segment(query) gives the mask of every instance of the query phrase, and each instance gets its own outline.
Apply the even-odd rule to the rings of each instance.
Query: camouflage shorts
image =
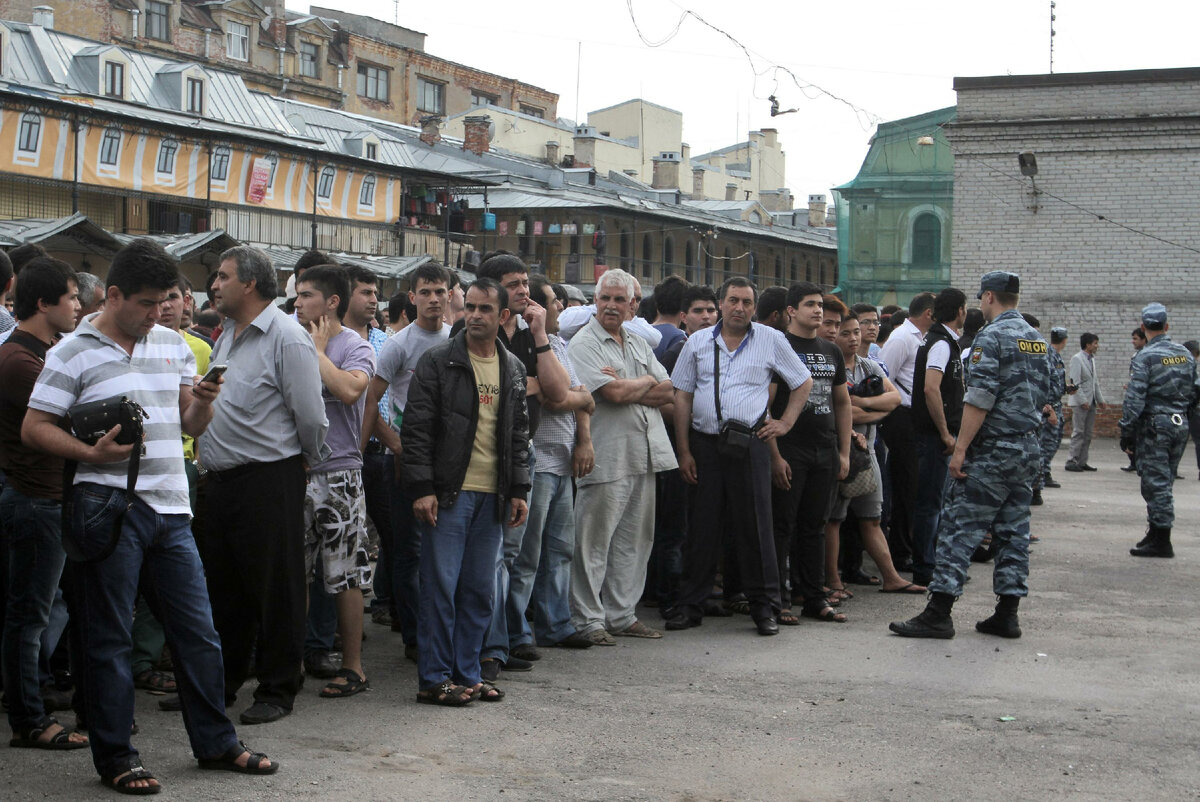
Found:
[[[367,549],[368,540],[365,519],[365,498],[360,470],[344,470],[309,474],[304,507],[306,576],[313,579],[317,554],[321,555],[321,575],[326,592],[332,595],[348,589],[370,586],[371,572]]]

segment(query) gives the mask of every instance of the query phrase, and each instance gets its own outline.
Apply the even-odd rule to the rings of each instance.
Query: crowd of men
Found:
[[[1089,333],[1068,372],[1061,356],[1068,332],[1052,328],[1049,347],[1019,306],[1020,277],[1000,270],[982,277],[975,311],[958,288],[916,295],[906,310],[846,305],[810,282],[763,289],[736,275],[716,289],[668,276],[647,299],[634,276],[614,268],[598,277],[593,305],[504,252],[487,256],[466,289],[455,271],[426,262],[381,314],[376,276],[311,251],[298,262],[285,306],[268,256],[250,246],[226,250],[207,286],[210,310],[200,310],[172,258],[151,240],[135,240],[115,256],[104,285],[33,248],[0,257],[0,285],[15,285],[15,320],[0,319],[0,458],[7,592],[2,654],[4,690],[14,747],[90,751],[102,782],[121,793],[150,794],[162,789],[131,744],[135,688],[163,695],[161,708],[180,711],[200,767],[268,775],[280,764],[242,745],[228,716],[248,679],[256,683],[239,722],[259,726],[289,715],[309,674],[323,699],[347,698],[370,688],[369,671],[395,671],[363,659],[364,617],[397,632],[418,674],[417,702],[445,706],[501,701],[500,673],[533,670],[543,648],[612,647],[618,638],[661,639],[664,633],[638,615],[656,607],[667,631],[700,627],[706,617],[746,615],[762,637],[807,619],[842,624],[851,585],[930,597],[925,611],[890,628],[908,637],[953,638],[952,610],[972,560],[994,560],[995,615],[975,625],[980,633],[1019,638],[1017,606],[1027,590],[1031,517],[1063,433],[1063,395],[1075,413],[1069,470],[1090,470],[1087,446],[1100,396]],[[1152,303],[1141,312],[1145,345],[1133,359],[1122,420],[1122,447],[1137,458],[1150,526],[1134,555],[1170,557],[1171,490],[1197,394],[1195,354],[1169,341],[1166,308]],[[49,714],[70,707],[77,715],[70,730]],[[70,676],[74,693],[64,700],[56,679]],[[862,570],[865,551],[882,576]]]

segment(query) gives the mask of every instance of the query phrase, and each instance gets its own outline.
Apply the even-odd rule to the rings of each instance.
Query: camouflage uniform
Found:
[[[969,447],[964,465],[965,479],[950,479],[938,533],[937,563],[930,591],[960,597],[972,553],[990,529],[996,549],[993,588],[997,596],[1027,596],[1029,521],[1033,482],[1043,463],[1039,435],[1043,407],[1050,399],[1052,378],[1045,340],[1013,308],[998,315],[976,335],[969,361],[970,369],[964,403],[988,411],[983,424]]]
[[[1062,399],[1066,391],[1066,372],[1065,365],[1060,353],[1051,346],[1047,356],[1050,366],[1050,374],[1051,380],[1049,402],[1057,418],[1057,424],[1051,424],[1048,418],[1043,419],[1040,432],[1041,470],[1035,479],[1033,489],[1040,490],[1044,485],[1045,476],[1050,473],[1052,461],[1060,447],[1065,424],[1063,416]]]
[[[1166,333],[1154,337],[1133,358],[1130,379],[1124,402],[1120,427],[1124,436],[1133,435],[1138,468],[1141,475],[1141,493],[1147,504],[1148,522],[1153,527],[1172,528],[1174,516],[1172,486],[1188,435],[1188,410],[1200,389],[1195,362],[1186,348],[1173,342]]]

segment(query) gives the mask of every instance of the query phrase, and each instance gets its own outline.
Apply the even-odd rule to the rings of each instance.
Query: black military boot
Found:
[[[950,613],[957,598],[947,593],[933,592],[925,610],[915,617],[906,621],[889,623],[889,628],[892,632],[905,637],[947,639],[953,639],[955,632]]]
[[[1147,532],[1140,541],[1136,544],[1136,548],[1143,548],[1152,542],[1152,538],[1151,534],[1154,528],[1152,527],[1148,527]]]
[[[1054,480],[1050,472],[1048,471],[1044,475],[1043,487],[1048,488],[1061,488],[1061,483]]]
[[[1031,506],[1039,506],[1044,504],[1041,492],[1041,489],[1034,489],[1032,493]]]
[[[994,613],[991,617],[976,623],[976,630],[981,633],[995,635],[1007,638],[1018,638],[1022,635],[1017,612],[1020,599],[1018,596],[1006,595],[1000,595]]]
[[[1145,557],[1173,558],[1174,554],[1170,539],[1171,527],[1158,527],[1151,525],[1144,542],[1129,550],[1132,556]]]

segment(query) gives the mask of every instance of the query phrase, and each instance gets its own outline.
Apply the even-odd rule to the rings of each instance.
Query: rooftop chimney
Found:
[[[596,163],[596,139],[598,135],[596,127],[585,125],[576,126],[574,137],[574,148],[575,162],[577,167],[592,166]]]
[[[681,159],[679,152],[665,151],[652,158],[653,166],[653,172],[651,186],[655,189],[679,189],[679,170]]]
[[[478,155],[488,152],[491,138],[490,128],[492,119],[487,115],[472,115],[464,118],[464,136],[462,148]]]
[[[46,5],[42,5],[32,8],[32,24],[49,30],[54,28],[54,7]]]
[[[726,201],[732,201],[737,199],[737,183],[727,183],[726,187],[725,198]]]
[[[439,130],[442,119],[439,115],[428,115],[420,118],[421,132],[419,139],[430,146],[436,145],[442,138]]]
[[[695,166],[692,170],[692,199],[697,200],[701,200],[705,198],[704,187],[705,171],[703,167]]]
[[[826,223],[826,197],[822,194],[810,194],[808,197],[808,207],[809,211],[808,220],[809,227],[824,227]]]
[[[778,147],[778,134],[777,129],[771,128],[762,128],[761,132],[764,138],[764,146],[773,149]]]
[[[552,165],[557,165],[559,160],[559,155],[560,145],[557,141],[551,140],[546,142],[546,161]]]

